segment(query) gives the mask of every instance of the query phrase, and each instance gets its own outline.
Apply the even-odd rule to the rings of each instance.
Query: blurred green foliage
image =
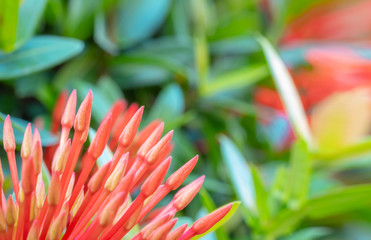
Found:
[[[76,89],[80,101],[90,88],[94,95],[92,122],[94,130],[116,99],[123,98],[146,106],[145,123],[157,118],[164,120],[166,130],[175,129],[174,169],[196,154],[201,154],[201,159],[189,182],[201,174],[207,175],[200,199],[187,208],[187,216],[195,217],[214,210],[217,206],[232,200],[241,200],[243,205],[227,225],[207,238],[220,240],[235,239],[366,239],[370,236],[371,208],[369,198],[371,190],[369,151],[371,144],[370,138],[330,154],[315,149],[309,126],[294,84],[283,63],[293,66],[305,64],[304,51],[317,43],[307,43],[291,49],[280,48],[279,41],[287,24],[309,8],[326,0],[305,1],[185,0],[96,0],[92,1],[74,0],[0,0],[0,136],[5,113],[30,121],[42,118],[46,127],[50,122],[50,114],[59,92],[64,89]],[[256,107],[252,102],[254,87],[261,83],[278,88],[297,139],[288,152],[273,151],[266,136],[262,134]],[[17,142],[19,146],[26,123],[12,117]],[[46,131],[42,131],[43,145],[51,144],[56,140]],[[103,164],[112,154],[107,150],[98,161]],[[370,49],[353,47],[357,51],[371,57]],[[272,5],[269,14],[264,7],[267,2]],[[92,128],[89,135],[94,136],[95,132]],[[349,180],[360,184],[349,184]],[[203,210],[197,213],[201,204]]]

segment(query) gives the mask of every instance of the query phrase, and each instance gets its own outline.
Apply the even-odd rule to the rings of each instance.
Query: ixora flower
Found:
[[[2,198],[0,202],[0,239],[65,239],[122,239],[131,229],[145,218],[147,223],[132,239],[165,240],[187,240],[206,232],[227,215],[232,208],[232,204],[228,204],[201,218],[188,228],[186,224],[172,230],[176,222],[175,214],[187,206],[200,189],[204,180],[202,176],[180,189],[168,205],[158,210],[151,211],[169,192],[177,189],[192,171],[198,160],[197,155],[172,174],[162,184],[171,162],[170,153],[172,149],[172,130],[162,137],[164,122],[154,121],[137,133],[144,109],[133,104],[126,109],[126,104],[123,100],[117,101],[101,123],[87,150],[83,151],[83,146],[88,136],[91,115],[92,95],[90,90],[76,113],[76,90],[68,97],[66,93],[61,93],[52,116],[51,131],[55,133],[61,128],[59,146],[46,148],[44,156],[38,129],[33,132],[30,123],[26,128],[21,148],[22,167],[21,180],[19,184],[15,158],[16,147],[10,118],[8,116],[4,122],[3,143],[9,162],[15,199],[11,194],[6,201],[2,187],[4,178],[1,170],[0,183]],[[97,169],[96,161],[107,145],[114,151],[113,159]],[[51,177],[47,194],[45,194],[45,183],[42,177],[42,164],[43,158],[50,169]],[[130,195],[135,190],[140,193],[130,202]],[[68,138],[73,127],[72,141]]]
[[[368,0],[355,0],[351,1],[345,0],[338,0],[336,1],[324,1],[318,4],[312,4],[312,7],[303,14],[298,17],[293,19],[286,30],[281,43],[284,45],[299,43],[303,41],[348,41],[370,44],[370,39],[371,15],[368,13],[371,6],[371,2]]]
[[[305,56],[310,68],[302,68],[291,71],[294,82],[300,95],[303,106],[307,114],[309,122],[311,126],[313,135],[318,146],[322,150],[331,150],[349,145],[366,136],[370,132],[371,116],[371,100],[370,96],[371,88],[371,60],[362,57],[349,48],[337,46],[322,48],[313,48],[309,49]],[[279,149],[286,149],[294,138],[286,116],[284,108],[277,91],[264,87],[259,87],[255,93],[255,102],[257,103],[262,123],[270,132],[269,134],[274,136],[274,145]]]

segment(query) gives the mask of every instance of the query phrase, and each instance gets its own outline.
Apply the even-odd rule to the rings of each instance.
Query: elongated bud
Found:
[[[112,224],[116,224],[119,221],[126,211],[128,207],[130,198],[128,195],[117,211],[117,213]]]
[[[157,229],[150,235],[149,240],[165,240],[168,233],[169,233],[176,223],[178,219],[176,218],[167,222],[161,226]]]
[[[112,115],[110,112],[104,119],[100,125],[93,140],[90,145],[88,151],[93,157],[93,158],[97,159],[103,152],[107,143],[109,138],[112,125]]]
[[[125,200],[125,198],[126,194],[123,192],[119,192],[114,196],[104,208],[101,213],[99,217],[99,224],[102,226],[107,226],[111,224],[112,224],[113,221],[118,210],[120,206]]]
[[[121,158],[113,171],[108,178],[105,184],[104,188],[111,192],[112,191],[114,190],[121,179],[125,171],[127,163],[129,157],[129,153],[125,153]]]
[[[17,222],[18,214],[17,207],[14,202],[12,196],[9,196],[7,202],[7,207],[5,217],[6,217],[6,221],[8,226],[12,226]]]
[[[42,174],[39,174],[36,185],[36,208],[41,209],[44,203],[45,199],[45,187],[44,182],[42,178]]]
[[[170,131],[146,154],[145,158],[148,163],[151,164],[155,163],[158,159],[162,149],[164,149],[170,142],[173,135],[173,131]]]
[[[32,144],[35,145],[35,143],[39,141],[40,143],[41,141],[41,137],[38,129],[36,128],[35,128],[32,141]]]
[[[58,175],[60,174],[53,174],[51,180],[48,192],[47,199],[49,205],[57,205],[60,197],[61,185],[60,179]]]
[[[78,111],[76,115],[74,126],[75,130],[78,131],[83,132],[87,132],[89,128],[90,124],[91,114],[92,101],[93,99],[92,92],[90,89],[87,95],[81,104]]]
[[[14,151],[16,146],[15,143],[14,133],[13,130],[11,122],[10,117],[8,114],[7,117],[5,119],[3,129],[3,145],[6,152],[10,151]]]
[[[30,213],[29,218],[30,216],[30,221],[33,221],[36,217],[37,212],[36,205],[36,197],[35,192],[32,192],[31,197],[30,207],[29,211]]]
[[[25,131],[21,148],[21,155],[22,159],[26,159],[27,158],[31,155],[32,145],[32,131],[31,124],[29,123],[26,128]]]
[[[185,208],[193,199],[200,189],[203,183],[205,176],[201,176],[201,177],[195,180],[177,192],[174,197],[174,206],[178,209],[176,210],[181,210]]]
[[[48,239],[52,240],[59,239],[61,239],[60,238],[62,231],[65,227],[64,220],[66,215],[67,215],[66,211],[62,210],[59,214],[54,220],[50,226],[48,233]]]
[[[77,99],[76,90],[73,90],[70,95],[67,101],[66,105],[61,121],[61,125],[69,129],[72,128],[74,122],[76,111],[76,103]]]
[[[174,190],[178,188],[184,181],[192,171],[197,163],[198,159],[198,155],[195,156],[195,157],[190,160],[184,165],[171,175],[167,180],[166,184],[170,190]]]
[[[67,161],[70,152],[71,146],[71,141],[69,138],[64,144],[64,145],[59,147],[56,152],[53,159],[52,165],[52,169],[55,173],[55,171],[61,172],[60,173],[64,171]]]
[[[135,142],[138,144],[139,144],[138,146],[144,142],[148,138],[161,122],[161,121],[157,119],[153,121],[145,127],[137,134]]]
[[[144,157],[148,152],[159,140],[163,131],[164,127],[164,123],[162,121],[142,145],[137,152],[137,156]]]
[[[160,185],[163,180],[165,177],[170,165],[171,161],[171,157],[169,157],[155,169],[155,171],[151,173],[151,174],[146,180],[143,184],[141,188],[141,193],[142,193],[147,197],[153,194]]]
[[[99,190],[100,187],[103,183],[104,178],[109,169],[111,165],[111,161],[105,164],[100,168],[98,170],[92,177],[89,181],[88,186],[89,189],[91,193],[94,193]]]
[[[192,226],[192,227],[197,234],[197,235],[205,233],[207,231],[224,217],[231,209],[233,205],[231,202],[230,204],[228,204],[201,218],[195,222]]]
[[[0,192],[2,189],[4,181],[4,177],[1,163],[1,158],[0,161]]]
[[[25,194],[28,194],[32,192],[35,188],[36,184],[36,176],[33,165],[33,160],[32,158],[30,159],[26,159],[23,164],[22,171],[22,178],[21,185],[23,190]]]
[[[180,239],[180,238],[185,231],[188,225],[186,224],[184,224],[180,226],[171,232],[167,235],[166,240],[176,240]]]
[[[140,123],[143,113],[144,110],[144,106],[140,107],[130,120],[121,134],[119,140],[119,142],[122,146],[127,147],[132,143],[139,127]]]
[[[158,228],[167,222],[171,220],[174,216],[174,214],[170,213],[162,215],[158,218],[155,219],[145,226],[141,231],[142,237],[145,239],[149,238],[149,237],[151,234],[153,232]]]
[[[5,232],[7,228],[6,219],[5,220],[5,215],[2,209],[0,209],[0,232]]]
[[[33,144],[32,152],[33,166],[35,170],[35,173],[38,174],[41,172],[43,157],[43,153],[42,146],[40,141],[36,141],[34,145]]]
[[[69,182],[69,184],[66,192],[65,199],[69,199],[72,193],[75,181],[75,174],[74,171]]]
[[[39,225],[37,220],[35,220],[32,225],[28,234],[27,239],[28,240],[39,240],[39,236],[40,230]]]
[[[82,188],[76,200],[71,209],[70,213],[72,218],[75,216],[81,205],[84,199],[84,191]]]

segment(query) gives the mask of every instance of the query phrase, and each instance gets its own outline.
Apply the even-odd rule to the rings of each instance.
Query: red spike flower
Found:
[[[174,131],[167,132],[161,139],[164,127],[164,122],[155,120],[137,134],[143,113],[144,108],[132,103],[126,110],[126,103],[123,99],[116,102],[101,123],[94,138],[87,149],[83,148],[89,133],[93,93],[90,91],[76,112],[76,91],[74,90],[68,97],[65,91],[59,97],[52,117],[51,132],[60,135],[58,145],[46,148],[44,155],[39,133],[36,128],[33,133],[30,125],[26,128],[20,154],[22,159],[21,181],[19,182],[15,158],[16,154],[16,146],[10,117],[5,118],[3,145],[8,157],[15,195],[15,199],[10,195],[6,202],[2,187],[4,180],[0,164],[0,239],[10,240],[35,239],[62,239],[66,240],[83,239],[121,239],[147,215],[152,214],[152,218],[133,239],[147,239],[160,240],[187,239],[205,232],[224,217],[230,210],[229,205],[214,212],[198,221],[187,230],[187,224],[172,230],[176,222],[175,214],[189,204],[201,187],[204,177],[199,178],[181,189],[170,203],[159,211],[154,208],[166,195],[180,187],[197,163],[198,155],[193,158],[166,179],[165,178],[172,159],[169,155],[172,148],[171,139]],[[107,146],[114,152],[113,158],[100,167],[96,162]],[[47,184],[41,167],[43,159],[50,172],[51,179]],[[136,189],[140,190],[138,195],[130,202],[131,195]],[[44,188],[49,185],[47,193]]]

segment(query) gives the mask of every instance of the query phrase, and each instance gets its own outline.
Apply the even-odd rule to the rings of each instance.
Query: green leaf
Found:
[[[0,79],[7,79],[19,77],[50,68],[59,64],[76,55],[82,51],[84,46],[82,42],[78,40],[68,38],[51,36],[39,36],[33,38],[29,41],[21,48],[9,54],[0,54]]]
[[[104,150],[102,154],[99,157],[96,162],[97,166],[100,167],[107,163],[108,162],[112,160],[113,154],[109,147],[106,145]],[[91,143],[96,134],[96,131],[94,129],[90,128],[89,131],[89,140]]]
[[[253,176],[250,168],[240,152],[237,148],[229,138],[225,136],[221,136],[219,139],[221,144],[221,151],[225,162],[229,171],[232,181],[237,193],[242,202],[253,214],[257,214],[257,209],[256,196]]]
[[[260,219],[263,223],[263,224],[271,217],[270,210],[268,206],[268,195],[266,190],[262,179],[259,173],[257,168],[253,165],[251,165],[251,172],[253,177],[255,193],[256,197],[257,211],[258,209]]]
[[[25,130],[29,122],[26,121],[15,117],[10,117],[11,120],[14,133],[15,141],[17,145],[17,147],[20,147],[22,143]],[[58,140],[55,136],[51,135],[48,131],[40,129],[38,129],[40,133],[41,141],[42,145],[44,146],[48,146],[56,144]],[[3,138],[3,126],[6,116],[6,114],[0,113],[0,141],[2,144]],[[34,132],[34,127],[32,124],[31,126]]]
[[[134,63],[139,64],[145,66],[152,66],[161,68],[178,75],[184,78],[186,78],[190,75],[192,70],[177,60],[171,57],[164,55],[147,52],[141,52],[137,53],[131,53],[123,55],[117,57],[112,61],[112,65],[124,64],[129,63]]]
[[[30,39],[35,32],[38,24],[40,21],[43,15],[47,0],[24,0],[21,5],[19,9],[18,20],[17,39],[16,46],[17,48],[21,46]]]
[[[289,204],[291,208],[296,209],[300,207],[306,201],[309,190],[309,186],[311,177],[311,159],[307,147],[306,143],[301,139],[297,139],[292,149],[292,152],[290,158],[290,174],[289,181],[290,191]]]
[[[333,231],[329,228],[321,227],[312,227],[308,228],[302,229],[294,233],[287,237],[285,237],[281,240],[299,240],[297,239],[304,240],[315,240],[326,236],[330,234]]]
[[[66,33],[68,36],[75,37],[81,39],[85,39],[91,36],[93,30],[94,20],[94,15],[101,3],[100,0],[91,1],[88,5],[84,0],[70,0],[68,4],[68,8],[66,22],[65,20]]]
[[[253,84],[267,76],[268,72],[266,66],[261,65],[257,66],[252,66],[244,67],[240,69],[236,69],[218,76],[213,79],[200,87],[200,92],[203,96],[207,96],[214,95],[220,93],[227,92],[225,91],[239,90],[243,89]]]
[[[97,13],[95,17],[94,26],[94,39],[97,44],[104,50],[112,55],[116,55],[118,53],[119,49],[119,48],[110,38],[107,31],[106,20],[106,16],[102,10],[101,12]]]
[[[184,98],[182,90],[177,84],[170,84],[165,88],[161,91],[152,107],[150,112],[146,120],[147,123],[155,119],[161,119],[166,123],[171,122],[178,117],[184,112],[185,106]]]
[[[316,197],[310,200],[306,206],[309,217],[316,219],[323,218],[340,214],[344,213],[365,207],[369,206],[369,197],[371,193],[371,184],[363,184],[361,185],[349,186],[332,190],[327,192],[328,193]]]
[[[20,1],[12,0],[1,0],[0,3],[0,49],[5,50],[3,51],[8,52],[12,51],[15,47],[15,45],[17,34],[18,11]]]
[[[151,36],[160,26],[167,16],[170,5],[170,0],[126,0],[121,2],[117,7],[118,8],[117,13],[115,25],[115,36],[117,36],[119,45],[125,48],[132,46],[143,40],[144,40]]]
[[[311,133],[304,109],[303,108],[299,95],[295,87],[295,85],[286,67],[273,47],[268,40],[261,36],[257,36],[257,40],[261,45],[267,61],[271,71],[272,77],[277,88],[279,92],[287,113],[294,129],[297,135],[305,140],[310,148],[313,148],[313,141]]]
[[[216,230],[217,229],[230,219],[233,215],[239,206],[240,204],[240,202],[232,202],[233,205],[230,211],[222,219],[206,232],[204,234],[198,235],[192,238],[192,240],[194,240],[199,239],[208,234]]]
[[[103,75],[98,81],[97,86],[98,88],[105,96],[111,103],[114,103],[116,100],[124,98],[124,95],[120,88],[113,79],[109,76],[107,75]]]

